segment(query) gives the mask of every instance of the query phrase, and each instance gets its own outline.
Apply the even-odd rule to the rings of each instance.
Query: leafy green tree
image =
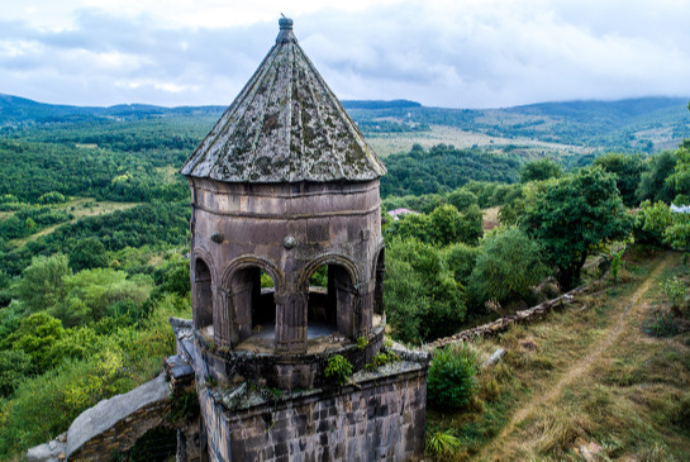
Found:
[[[540,283],[548,274],[548,270],[543,261],[542,250],[539,244],[531,239],[521,229],[514,227],[497,228],[488,233],[480,242],[481,253],[478,255],[477,262],[468,282],[468,292],[478,306],[489,300],[494,300],[503,304],[528,298],[530,294],[530,288]]]
[[[478,205],[478,199],[476,195],[470,191],[464,188],[459,188],[447,195],[447,202],[451,205],[455,207],[458,211],[462,212],[472,205]]]
[[[563,290],[569,290],[579,283],[581,270],[588,256],[600,250],[602,246],[617,240],[621,240],[628,236],[631,226],[630,220],[625,213],[625,209],[616,185],[615,175],[603,171],[600,167],[588,167],[560,179],[547,181],[544,188],[536,192],[534,199],[527,203],[522,226],[528,234],[542,243],[548,264],[554,268],[556,277]]]
[[[640,183],[641,177],[645,167],[642,156],[638,154],[610,153],[595,159],[594,165],[600,165],[606,172],[614,173],[617,177],[617,185],[623,201],[625,205],[630,207],[637,204],[637,200],[636,191]]]
[[[673,173],[667,180],[670,186],[672,186],[676,195],[690,196],[690,139],[686,139],[676,152],[676,162]]]
[[[647,199],[642,204],[635,216],[633,228],[633,234],[636,242],[644,244],[659,246],[664,244],[666,230],[673,222],[673,214],[664,202],[658,201],[653,204]]]
[[[31,359],[32,363],[42,371],[46,370],[54,365],[50,360],[49,352],[52,346],[65,335],[65,331],[60,321],[45,313],[37,313],[30,316],[22,321],[18,330],[7,337],[0,342],[1,349],[11,349],[15,351],[22,351],[28,355]]]
[[[408,239],[416,239],[425,243],[443,246],[458,242],[464,242],[470,244],[475,244],[482,233],[482,211],[475,205],[471,205],[461,214],[454,206],[446,204],[438,207],[430,214],[408,214],[393,226],[387,228],[387,234]]]
[[[61,253],[49,257],[39,256],[33,258],[30,266],[25,269],[22,277],[17,284],[17,296],[30,314],[48,309],[64,299],[65,293],[64,278],[71,274],[67,257]]]
[[[464,319],[466,311],[464,290],[461,284],[457,283],[448,269],[438,249],[430,245],[414,240],[403,240],[395,238],[386,243],[386,270],[384,298],[390,324],[393,328],[395,337],[403,341],[415,343],[453,333]]]
[[[665,150],[649,158],[646,162],[646,166],[640,177],[640,182],[636,191],[636,196],[639,201],[649,200],[654,202],[658,201],[662,201],[668,204],[672,201],[675,196],[673,188],[666,180],[674,171],[677,159],[673,151]]]
[[[0,353],[0,397],[9,397],[19,385],[33,370],[31,362],[31,357],[23,351],[2,350]]]
[[[477,259],[482,250],[478,247],[473,247],[463,243],[459,243],[448,246],[442,250],[442,254],[448,268],[453,274],[456,281],[466,286],[470,276],[476,264]]]
[[[690,250],[690,214],[676,213],[673,216],[673,223],[665,230],[665,242],[672,246],[674,249],[683,250]]]
[[[526,163],[522,168],[520,172],[520,183],[526,183],[532,181],[541,181],[553,178],[559,178],[562,174],[561,166],[553,160],[548,158],[538,160]]]
[[[69,266],[76,272],[87,269],[108,267],[108,260],[105,247],[101,241],[95,237],[89,237],[79,241],[72,250],[69,255]]]
[[[92,270],[85,270],[65,278],[65,285],[67,294],[63,303],[59,304],[50,312],[65,321],[66,325],[71,326],[79,325],[89,322],[97,322],[108,314],[109,305],[126,300],[131,300],[139,305],[146,301],[152,288],[152,281],[150,277],[144,276],[128,279],[127,273],[110,269],[97,268]]]

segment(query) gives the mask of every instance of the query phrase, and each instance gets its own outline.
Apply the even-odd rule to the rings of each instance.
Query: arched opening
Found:
[[[275,338],[275,322],[276,316],[275,293],[275,285],[271,276],[265,271],[258,267],[246,267],[236,272],[232,280],[230,290],[232,304],[234,329],[239,344],[249,339],[258,340]]]
[[[213,302],[212,279],[210,270],[207,264],[201,258],[197,258],[195,264],[194,270],[193,305],[193,316],[194,324],[197,329],[203,329],[213,324]]]
[[[373,324],[378,325],[382,316],[384,315],[384,285],[385,263],[385,249],[381,249],[378,256],[374,274],[374,279],[373,309],[375,318]]]
[[[308,298],[308,338],[316,338],[331,335],[338,333],[348,338],[352,337],[354,326],[354,304],[356,296],[352,279],[349,272],[343,267],[337,264],[324,264],[313,273],[310,279]]]

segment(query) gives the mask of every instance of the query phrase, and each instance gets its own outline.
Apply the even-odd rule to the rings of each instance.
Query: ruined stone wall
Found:
[[[207,443],[210,460],[217,461],[237,460],[288,461],[366,461],[387,459],[400,461],[415,460],[423,454],[424,444],[426,389],[426,364],[404,362],[382,367],[383,373],[360,373],[355,375],[354,384],[335,390],[318,390],[272,399],[257,399],[250,396],[229,410],[227,402],[217,391],[207,388],[200,391],[203,418],[207,431]]]

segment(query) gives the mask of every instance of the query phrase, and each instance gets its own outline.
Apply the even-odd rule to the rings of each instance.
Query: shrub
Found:
[[[644,201],[641,205],[640,209],[635,216],[633,228],[634,239],[638,243],[660,246],[664,244],[664,237],[666,229],[671,225],[673,220],[672,213],[669,208],[665,203],[659,201],[653,204],[649,201]]]
[[[346,384],[352,374],[352,365],[346,358],[341,355],[336,355],[329,358],[327,368],[326,366],[325,373],[326,377],[330,379],[340,386]]]
[[[460,440],[457,438],[449,431],[443,432],[439,431],[427,436],[426,449],[427,453],[433,457],[438,457],[457,452],[461,445]]]
[[[530,239],[525,232],[516,227],[497,228],[486,235],[481,241],[482,252],[478,255],[475,267],[469,279],[468,290],[472,301],[479,306],[490,300],[503,304],[524,299],[531,295],[531,287],[540,283],[548,274],[548,269],[543,263],[541,246],[535,241]]]
[[[435,407],[442,409],[459,409],[465,407],[469,402],[477,386],[475,376],[478,370],[476,353],[467,345],[463,344],[458,346],[439,349],[435,351],[429,370],[427,381],[427,391],[430,404]]]
[[[687,295],[687,288],[685,283],[681,280],[676,277],[675,277],[663,282],[661,285],[672,306],[672,308],[676,310],[680,309],[684,302]]]

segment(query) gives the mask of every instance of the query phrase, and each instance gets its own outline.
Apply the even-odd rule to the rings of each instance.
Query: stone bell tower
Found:
[[[194,351],[192,360],[201,408],[202,432],[206,434],[207,451],[213,461],[255,455],[239,436],[252,433],[250,421],[239,418],[237,387],[242,383],[254,390],[271,389],[291,393],[329,388],[324,372],[329,357],[342,354],[358,372],[382,349],[385,321],[383,306],[384,249],[380,221],[379,179],[386,170],[296,40],[291,19],[281,18],[277,41],[245,87],[181,169],[191,186],[191,263]],[[309,440],[309,429],[292,429],[289,437],[271,434],[271,442],[258,444],[258,450],[266,452],[265,444],[279,455],[283,439]],[[403,376],[387,379],[399,385],[413,377],[416,388],[424,388],[426,364]],[[419,453],[419,432],[402,437],[396,454]],[[319,450],[300,443],[298,453],[317,454]],[[292,398],[286,399],[293,414],[300,405]],[[248,403],[242,412],[252,412]],[[395,419],[405,413],[398,409]],[[422,414],[425,398],[421,398]]]

